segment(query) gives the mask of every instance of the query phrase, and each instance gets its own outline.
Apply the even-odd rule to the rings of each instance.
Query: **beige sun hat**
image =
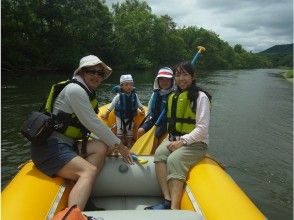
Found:
[[[103,66],[104,74],[105,72],[105,77],[102,79],[104,80],[109,77],[112,72],[112,69],[109,67],[96,56],[92,55],[89,55],[82,58],[81,59],[79,63],[79,67],[74,71],[74,75],[72,76],[76,76],[80,70],[84,67],[88,67],[98,65],[96,64],[101,64]]]

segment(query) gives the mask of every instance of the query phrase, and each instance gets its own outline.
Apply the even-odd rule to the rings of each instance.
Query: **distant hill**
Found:
[[[293,52],[293,44],[285,44],[281,45],[276,45],[269,48],[259,53],[264,53],[271,54],[275,53],[286,54],[292,54]]]
[[[266,57],[270,59],[273,65],[273,67],[292,67],[293,69],[293,44],[285,44],[283,45],[276,45],[269,48],[263,51],[258,53],[259,54]]]

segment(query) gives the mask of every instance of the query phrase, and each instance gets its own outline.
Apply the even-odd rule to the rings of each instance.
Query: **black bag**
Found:
[[[54,130],[54,123],[52,117],[49,116],[41,112],[35,111],[30,114],[28,118],[23,124],[20,130],[21,133],[34,145],[39,145],[43,144],[52,133]]]

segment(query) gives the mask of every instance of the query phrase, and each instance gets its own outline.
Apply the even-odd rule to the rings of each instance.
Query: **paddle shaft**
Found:
[[[193,58],[191,62],[191,64],[196,65],[196,64],[198,61],[202,56],[202,50],[204,53],[205,49],[205,48],[201,46],[196,47],[198,48],[198,51]]]

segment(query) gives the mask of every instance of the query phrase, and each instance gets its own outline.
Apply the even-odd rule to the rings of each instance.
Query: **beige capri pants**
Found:
[[[189,170],[192,166],[201,160],[205,155],[207,151],[207,144],[201,142],[195,143],[188,145],[184,145],[180,148],[172,152],[166,147],[171,143],[167,136],[159,146],[156,151],[154,157],[154,162],[165,162],[167,166],[167,181],[172,179],[176,179],[181,181],[185,181]]]

